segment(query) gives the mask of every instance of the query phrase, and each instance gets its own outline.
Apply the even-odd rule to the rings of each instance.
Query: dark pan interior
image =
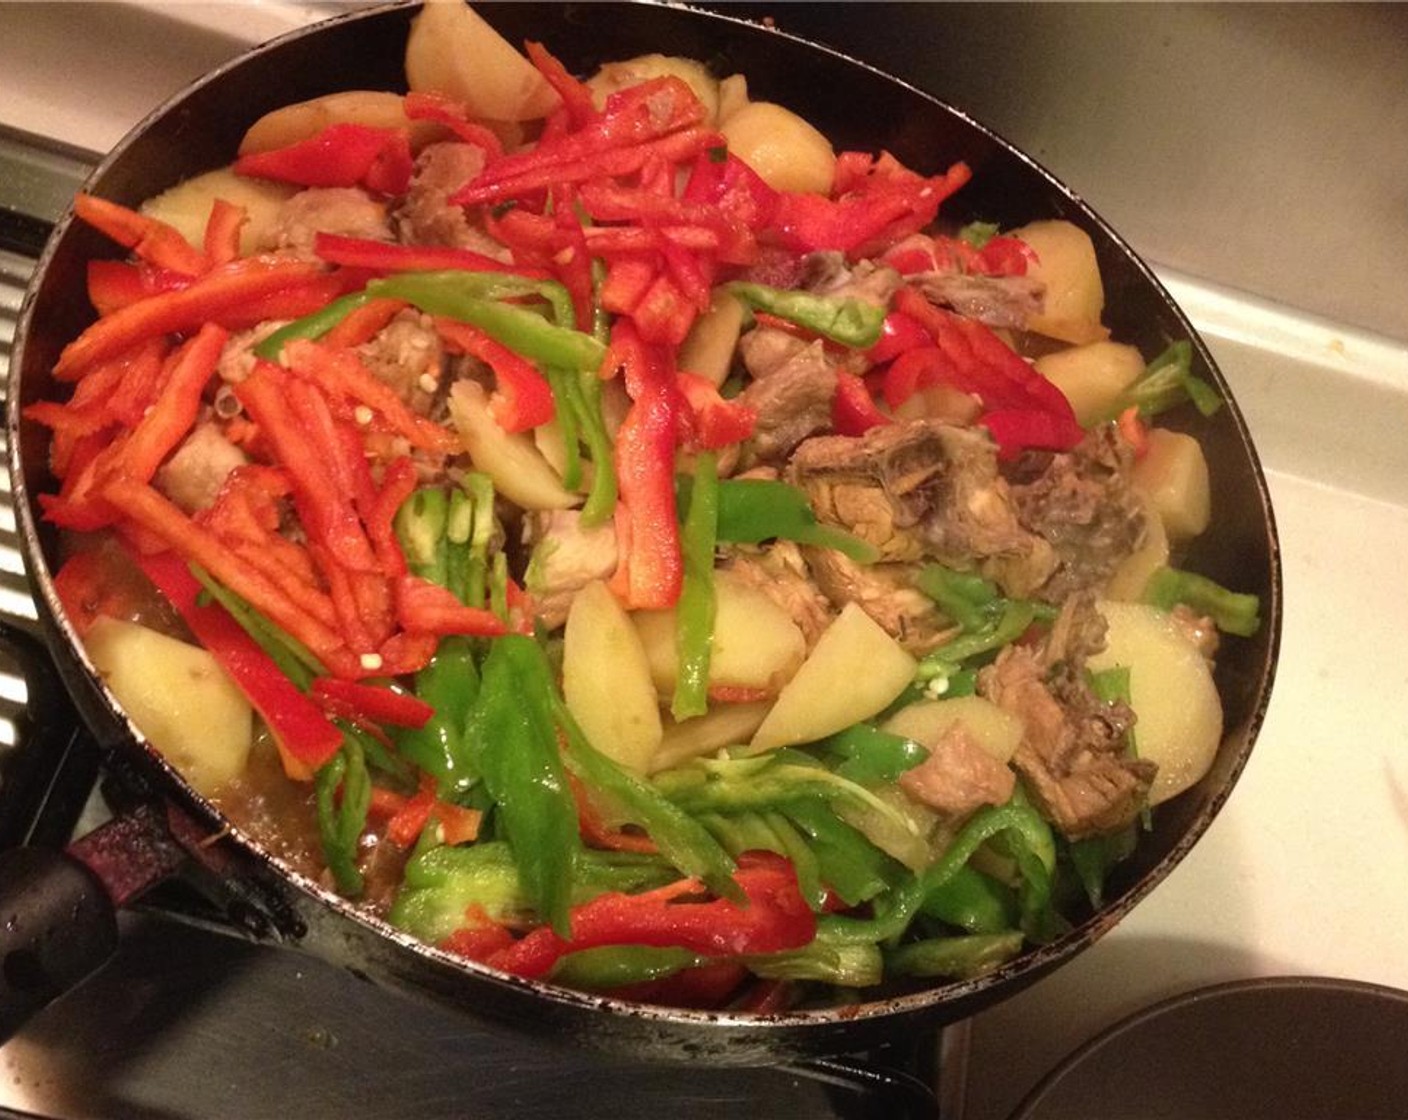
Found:
[[[1107,321],[1115,337],[1151,356],[1175,338],[1193,337],[1197,372],[1217,384],[1230,404],[1208,422],[1185,410],[1180,420],[1203,444],[1215,482],[1214,529],[1192,551],[1187,565],[1263,599],[1264,624],[1257,638],[1226,642],[1217,669],[1226,715],[1226,737],[1212,771],[1195,789],[1158,810],[1155,827],[1121,872],[1107,910],[1066,937],[980,980],[891,996],[845,1010],[768,1017],[730,1016],[640,1008],[495,976],[418,945],[306,882],[298,881],[269,856],[245,844],[250,871],[297,914],[281,923],[285,935],[362,973],[543,1034],[663,1058],[759,1062],[796,1054],[854,1050],[900,1030],[904,1021],[955,1021],[1023,987],[1094,940],[1165,875],[1206,828],[1241,770],[1264,712],[1274,668],[1280,621],[1279,556],[1265,483],[1241,417],[1202,342],[1150,273],[1103,221],[1037,165],[956,110],[838,54],[728,18],[654,4],[477,5],[511,41],[541,40],[576,72],[588,72],[600,61],[656,51],[706,60],[718,73],[745,72],[752,98],[781,101],[829,134],[837,148],[887,149],[916,169],[932,173],[961,158],[972,166],[975,180],[944,208],[949,219],[980,218],[1006,226],[1057,216],[1084,227],[1094,239],[1107,293]],[[149,118],[100,167],[88,189],[131,205],[195,173],[228,163],[246,127],[271,108],[344,88],[403,89],[402,52],[413,7],[347,15],[262,48],[208,77]],[[81,709],[103,742],[116,745],[122,762],[213,821],[215,816],[133,734],[94,677],[57,605],[49,575],[56,563],[56,537],[39,522],[33,496],[47,488],[45,433],[11,410],[9,421],[17,505],[51,646]],[[9,400],[25,404],[51,395],[50,368],[61,347],[91,320],[83,285],[86,260],[118,253],[89,230],[65,223],[55,232],[21,316]]]

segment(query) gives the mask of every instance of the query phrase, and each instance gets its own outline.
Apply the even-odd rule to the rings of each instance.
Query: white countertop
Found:
[[[1286,605],[1281,659],[1268,716],[1251,760],[1227,807],[1185,862],[1109,936],[1058,973],[974,1021],[966,1120],[999,1120],[1063,1054],[1118,1018],[1164,996],[1216,981],[1264,975],[1311,974],[1369,980],[1408,990],[1408,587],[1408,348],[1158,270],[1212,347],[1246,415],[1267,470],[1283,548]],[[234,51],[240,39],[258,41],[309,18],[319,6],[270,3],[180,6],[163,14],[181,36],[163,35],[152,64],[112,76],[103,99],[52,96],[53,52],[69,52],[71,67],[113,52],[113,41],[72,43],[68,37],[74,10],[68,6],[0,4],[0,72],[6,73],[0,121],[102,152],[163,97]],[[140,36],[127,5],[78,5],[122,42]],[[25,33],[6,32],[19,19]]]

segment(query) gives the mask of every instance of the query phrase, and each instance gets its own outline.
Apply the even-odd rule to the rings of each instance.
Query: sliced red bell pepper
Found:
[[[571,939],[564,939],[548,927],[540,927],[487,961],[491,966],[524,977],[545,977],[563,954],[606,945],[641,945],[684,948],[707,957],[779,952],[802,947],[815,937],[816,919],[800,891],[792,864],[769,853],[746,853],[733,877],[747,899],[746,907],[726,899],[684,901],[700,892],[700,884],[692,879],[634,896],[611,891],[573,909],[570,915]]]
[[[525,47],[527,57],[558,95],[566,114],[568,129],[577,130],[588,125],[599,116],[588,87],[567,71],[566,67],[539,42],[527,41]]]
[[[932,345],[932,339],[927,330],[916,320],[902,312],[892,311],[885,317],[880,341],[864,353],[870,365],[880,365],[909,350]],[[896,402],[890,401],[892,408]]]
[[[439,271],[453,269],[481,272],[502,272],[538,278],[548,278],[545,270],[526,269],[471,250],[444,246],[402,245],[320,232],[315,236],[314,252],[320,259],[334,264],[366,270],[379,274],[409,271]]]
[[[166,269],[192,277],[199,276],[209,269],[210,263],[205,254],[190,244],[174,227],[113,202],[80,192],[75,198],[74,211],[79,218],[123,246],[132,250],[139,258],[160,269]]]
[[[693,428],[695,445],[702,450],[712,450],[745,440],[752,435],[757,419],[757,411],[737,400],[725,400],[711,381],[698,375],[682,371],[677,374],[678,385],[694,416]]]
[[[576,807],[580,834],[584,843],[598,849],[653,854],[658,852],[658,846],[647,834],[635,832],[628,832],[608,826],[595,805],[588,789],[575,774],[568,773],[567,777]]]
[[[343,733],[328,720],[317,703],[296,688],[274,662],[223,608],[216,604],[201,605],[198,600],[201,588],[184,560],[171,551],[133,558],[180,614],[200,643],[215,657],[260,714],[281,747],[302,764],[314,770],[326,763],[342,745]]]
[[[394,528],[395,517],[399,509],[415,490],[419,480],[416,466],[409,456],[400,456],[387,465],[383,474],[382,483],[372,507],[363,513],[367,534],[379,560],[383,574],[392,579],[398,578],[409,570]]]
[[[698,315],[698,306],[687,297],[669,273],[661,272],[654,279],[630,314],[630,318],[643,343],[673,351],[681,345]]]
[[[479,906],[471,905],[466,911],[462,925],[440,944],[441,948],[456,955],[482,963],[514,944],[514,936],[507,928],[494,920]]]
[[[405,301],[389,298],[374,298],[351,311],[322,337],[323,344],[334,349],[353,349],[367,343],[388,326],[393,319],[410,305]]]
[[[620,319],[613,328],[611,347],[623,367],[627,390],[633,402],[617,434],[615,463],[619,492],[618,527],[628,544],[622,566],[626,601],[632,609],[663,609],[675,605],[682,585],[683,569],[674,484],[674,458],[680,429],[679,388],[675,382],[672,351],[646,344],[630,323]]]
[[[402,129],[387,129],[352,123],[332,124],[313,136],[282,148],[240,156],[232,167],[237,174],[286,182],[307,187],[344,187],[364,186],[381,194],[400,195],[406,191],[413,170],[407,133]]]
[[[77,381],[91,365],[117,356],[150,339],[167,335],[191,333],[209,321],[226,325],[226,315],[266,295],[298,287],[320,277],[321,267],[318,263],[271,257],[245,258],[212,270],[181,290],[163,292],[113,312],[95,322],[65,348],[53,370],[56,380]]]
[[[374,723],[407,728],[421,728],[435,713],[435,708],[414,696],[399,692],[387,687],[329,677],[319,677],[313,681],[310,690],[314,699],[329,699],[348,707],[359,716]]]
[[[446,588],[412,575],[404,575],[397,580],[394,587],[398,619],[403,628],[408,631],[444,636],[452,634],[491,637],[507,633],[508,629],[504,622],[491,611],[467,606]]]
[[[473,326],[452,320],[440,319],[435,323],[443,338],[461,351],[487,364],[494,373],[495,389],[489,400],[489,410],[495,421],[506,431],[514,433],[530,430],[550,421],[556,412],[550,384],[533,364]]]
[[[655,279],[657,267],[645,258],[621,256],[609,261],[599,295],[603,308],[614,314],[627,315],[635,309]]]
[[[214,202],[204,231],[203,246],[205,256],[213,266],[226,264],[241,256],[240,247],[241,233],[249,218],[247,209],[218,197]]]
[[[89,299],[101,317],[156,294],[188,287],[193,277],[173,270],[156,268],[144,263],[136,264],[118,261],[94,259],[87,263],[87,288]]]
[[[503,154],[502,142],[490,128],[472,119],[466,106],[440,93],[427,91],[411,91],[403,98],[403,108],[408,120],[430,120],[442,124],[453,132],[459,140],[480,148],[488,158],[497,158]]]
[[[1117,423],[1120,434],[1130,446],[1135,459],[1140,460],[1147,456],[1149,449],[1148,424],[1141,418],[1138,406],[1131,406],[1120,413]]]
[[[729,152],[721,161],[712,150],[701,153],[696,159],[682,194],[685,200],[714,206],[731,221],[754,233],[772,225],[781,195],[738,157]]]
[[[892,418],[878,409],[864,381],[859,376],[838,369],[836,395],[833,402],[833,426],[840,435],[859,436],[872,428],[892,422]]]

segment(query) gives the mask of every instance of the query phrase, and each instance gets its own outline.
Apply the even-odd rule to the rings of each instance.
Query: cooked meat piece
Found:
[[[920,274],[914,278],[920,291],[932,302],[948,308],[965,317],[975,319],[993,328],[1025,329],[1030,318],[1041,313],[1044,303],[1044,284],[1027,276],[1006,276],[998,277],[955,273],[931,272]]]
[[[915,566],[908,564],[886,563],[863,566],[830,549],[808,548],[804,552],[813,577],[821,591],[838,609],[849,602],[855,602],[910,653],[920,657],[954,635],[955,627],[928,596],[914,588]]]
[[[251,373],[255,362],[254,348],[282,325],[283,321],[269,321],[248,330],[235,333],[230,336],[223,349],[217,365],[217,372],[222,381],[231,384],[239,384]]]
[[[217,424],[203,423],[197,425],[171,457],[158,471],[154,480],[157,488],[179,507],[189,513],[208,508],[213,505],[221,487],[232,470],[248,461],[243,451],[224,437]]]
[[[798,546],[794,542],[780,540],[762,548],[737,547],[727,552],[722,567],[763,591],[789,614],[802,632],[810,649],[833,619],[831,604],[809,577],[807,565]]]
[[[820,520],[847,529],[878,547],[884,560],[913,562],[929,557],[958,570],[976,570],[997,582],[1008,595],[1022,598],[1047,581],[1056,566],[1051,546],[1018,523],[1005,480],[998,473],[994,445],[983,433],[931,420],[915,420],[878,427],[860,437],[828,436],[808,440],[797,449],[788,468],[789,481],[805,487]]]
[[[311,254],[315,236],[319,232],[388,241],[392,238],[385,207],[364,191],[354,188],[311,188],[294,195],[281,205],[275,225],[275,237],[277,246]]]
[[[1214,621],[1209,617],[1199,614],[1185,605],[1179,603],[1170,612],[1171,619],[1210,664],[1214,661],[1220,642],[1219,632]]]
[[[757,419],[753,436],[748,440],[746,460],[782,460],[805,438],[830,426],[837,381],[834,365],[820,342],[808,343],[777,329],[761,328],[748,332],[740,341],[740,353],[753,380],[737,399],[757,411]]]
[[[429,318],[414,310],[408,309],[401,312],[376,336],[359,348],[359,354],[369,371],[380,380],[392,387],[405,402],[422,413],[427,411],[440,386],[445,356],[441,341]]]
[[[581,512],[574,510],[532,512],[526,519],[525,529],[533,548],[525,578],[526,589],[533,597],[536,616],[547,628],[554,629],[564,624],[573,599],[578,591],[594,580],[607,579],[614,573],[619,558],[615,527],[611,521],[592,527],[581,526]]]
[[[929,757],[902,775],[898,783],[906,793],[935,809],[949,822],[956,824],[984,805],[1003,805],[1011,798],[1015,785],[1015,776],[1012,770],[977,745],[961,725],[954,723],[930,750]]]
[[[1051,580],[1040,591],[1042,598],[1058,603],[1074,591],[1101,586],[1113,573],[1120,563],[1144,542],[1146,511],[1130,486],[1131,450],[1110,425],[1103,425],[1093,431],[1070,453],[1027,454],[1017,465],[1011,476],[1011,493],[1019,519],[1026,528],[1038,534],[1054,548],[1060,563]]]
[[[498,258],[506,258],[505,248],[489,236],[483,229],[469,221],[464,208],[449,204],[448,197],[481,172],[485,161],[483,150],[473,145],[456,142],[429,144],[418,156],[414,175],[404,200],[395,215],[395,223],[401,240],[408,243],[468,248]]]
[[[900,274],[890,267],[863,260],[851,267],[841,252],[824,251],[810,254],[805,260],[802,286],[820,295],[838,299],[850,298],[885,307],[902,281]]]
[[[1101,702],[1085,684],[1083,656],[1095,625],[1075,617],[1058,624],[1057,640],[1037,646],[1009,646],[979,675],[978,692],[1022,719],[1025,733],[1012,761],[1041,811],[1070,839],[1115,832],[1129,824],[1143,806],[1157,767],[1153,762],[1127,757],[1124,740],[1135,719],[1127,704]],[[1077,596],[1062,607],[1064,614],[1094,613],[1089,597]]]

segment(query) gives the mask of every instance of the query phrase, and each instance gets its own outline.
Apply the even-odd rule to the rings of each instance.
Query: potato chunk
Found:
[[[1222,732],[1222,708],[1207,660],[1168,614],[1145,604],[1106,602],[1098,606],[1107,623],[1106,648],[1086,663],[1095,672],[1122,666],[1130,669],[1131,706],[1137,715],[1135,734],[1139,757],[1154,761],[1159,768],[1148,798],[1153,805],[1181,793],[1204,776],[1216,755]]]
[[[260,118],[246,131],[238,150],[240,156],[269,151],[307,140],[333,125],[358,124],[376,128],[406,130],[413,148],[417,149],[445,135],[446,129],[436,122],[424,120],[413,121],[405,115],[403,96],[387,91],[356,90],[338,92],[274,109]]]
[[[1102,340],[1053,352],[1036,360],[1033,367],[1058,388],[1068,400],[1079,424],[1086,429],[1106,419],[1120,394],[1144,371],[1145,363],[1138,349],[1128,345]]]
[[[911,739],[933,749],[954,724],[960,724],[974,743],[999,762],[1008,763],[1021,741],[1024,725],[1019,717],[978,696],[969,696],[943,700],[921,701],[904,707],[882,725],[882,730]]]
[[[769,102],[750,102],[732,113],[721,127],[731,151],[776,190],[826,193],[830,191],[835,171],[835,152],[826,137],[801,117],[779,105]]]
[[[1134,465],[1131,482],[1158,515],[1170,540],[1176,542],[1189,539],[1204,532],[1210,522],[1211,500],[1209,471],[1201,446],[1193,436],[1155,427],[1148,432],[1148,453]]]
[[[796,675],[788,683],[749,745],[748,753],[756,754],[778,747],[817,740],[876,714],[895,699],[913,678],[917,662],[855,602],[848,603],[821,636]]]
[[[1105,338],[1109,333],[1101,324],[1104,302],[1104,292],[1093,244],[1088,234],[1070,222],[1062,220],[1041,220],[1011,232],[1035,251],[1039,262],[1029,269],[1029,275],[1045,285],[1043,313],[1028,320],[1030,329],[1059,340],[1082,344]]]
[[[567,489],[528,434],[506,432],[489,414],[487,393],[476,381],[460,380],[452,387],[449,400],[451,417],[465,447],[477,468],[491,477],[498,492],[523,508],[533,510],[566,509],[579,504],[583,498]]]
[[[282,206],[300,189],[292,185],[238,176],[228,168],[221,168],[192,177],[145,201],[140,208],[142,213],[171,225],[191,244],[199,248],[203,245],[205,231],[215,200],[221,199],[245,209],[248,219],[241,232],[240,252],[247,255],[275,247]]]
[[[586,83],[592,94],[594,103],[598,109],[603,108],[609,96],[617,91],[659,77],[675,77],[685,82],[699,99],[706,111],[705,125],[712,127],[718,121],[719,99],[719,83],[703,64],[693,59],[652,53],[630,59],[605,63]]]
[[[244,771],[252,742],[252,709],[245,697],[209,652],[135,623],[100,616],[85,635],[86,650],[100,676],[144,736],[199,793],[208,796]]]
[[[645,774],[662,739],[662,726],[656,694],[645,650],[629,617],[601,580],[587,584],[574,598],[565,625],[562,670],[565,703],[593,746],[622,766],[638,774]]]

